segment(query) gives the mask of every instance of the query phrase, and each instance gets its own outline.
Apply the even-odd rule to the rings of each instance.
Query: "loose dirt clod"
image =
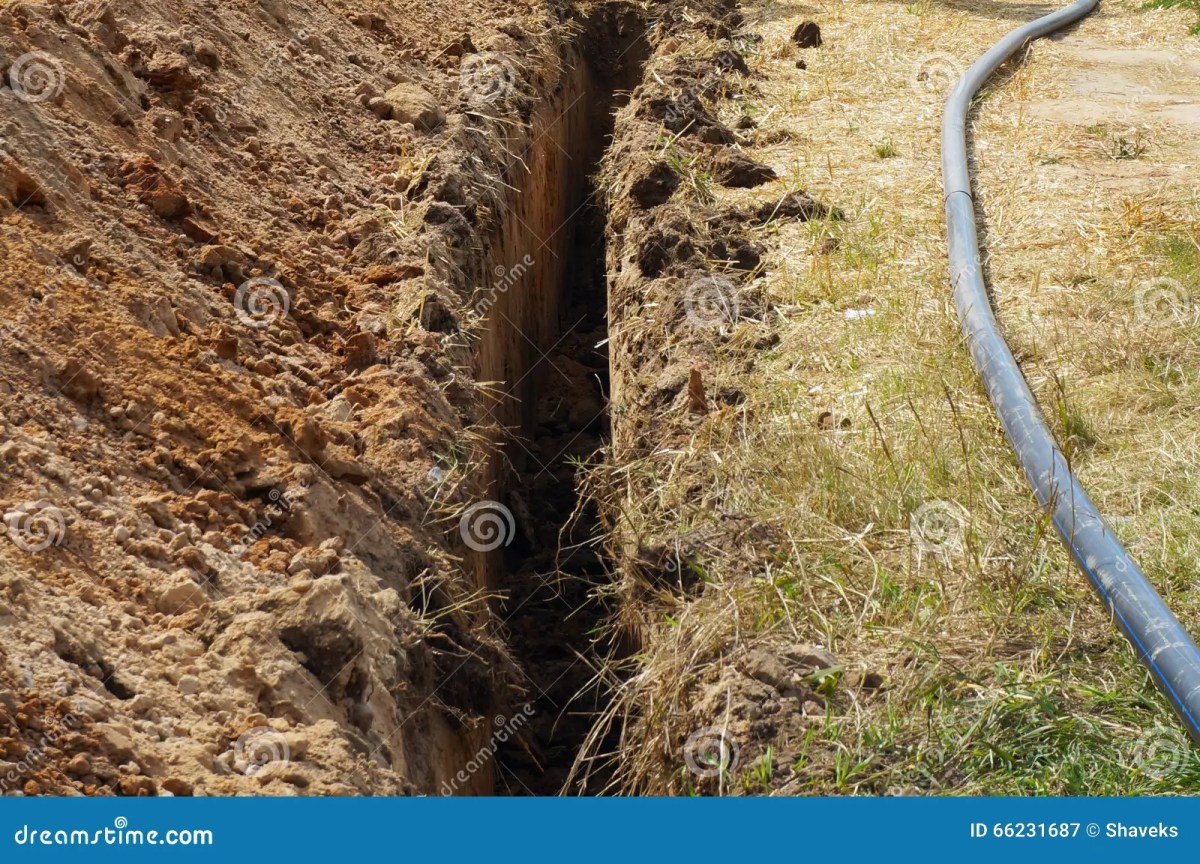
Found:
[[[813,48],[820,47],[823,43],[822,35],[820,26],[814,22],[810,21],[805,21],[798,25],[792,36],[792,40],[799,48]]]
[[[733,188],[753,188],[774,180],[778,176],[771,166],[758,163],[736,150],[726,148],[712,160],[712,173],[718,183]]]
[[[410,83],[401,83],[390,89],[378,100],[372,100],[371,105],[373,111],[383,119],[393,119],[402,123],[410,123],[423,131],[431,131],[445,122],[445,113],[432,95],[418,85]]]

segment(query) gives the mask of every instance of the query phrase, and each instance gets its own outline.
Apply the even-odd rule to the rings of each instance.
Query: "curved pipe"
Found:
[[[1080,0],[1067,7],[1015,30],[989,50],[963,76],[949,97],[943,127],[943,167],[951,280],[958,313],[971,352],[992,403],[1041,504],[1046,507],[1067,548],[1090,581],[1184,723],[1193,740],[1200,745],[1200,651],[1111,530],[1075,476],[1047,426],[1032,393],[999,329],[988,299],[983,278],[966,151],[966,124],[972,100],[985,81],[1009,58],[1028,43],[1084,18],[1098,7],[1098,0]]]

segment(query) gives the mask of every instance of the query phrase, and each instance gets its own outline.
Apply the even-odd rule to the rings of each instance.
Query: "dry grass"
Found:
[[[630,610],[647,639],[617,712],[628,714],[624,783],[636,791],[687,792],[678,744],[689,732],[697,689],[734,645],[779,638],[829,646],[848,668],[880,672],[888,687],[875,696],[842,689],[803,741],[777,742],[802,758],[774,767],[762,788],[784,793],[1136,794],[1200,789],[1200,761],[1181,748],[1167,707],[1045,525],[961,345],[948,285],[938,150],[943,68],[957,73],[1027,14],[1022,2],[746,3],[751,28],[766,37],[751,65],[767,75],[755,100],[722,109],[759,118],[762,146],[748,151],[779,169],[789,187],[805,189],[845,210],[845,220],[767,227],[759,239],[776,250],[764,287],[778,307],[782,339],[747,378],[732,347],[713,372],[713,386],[736,385],[747,394],[745,410],[713,414],[687,446],[622,469],[622,536],[690,536],[732,514],[772,530],[770,543],[714,541],[700,551],[704,589],[688,598],[662,591]],[[1192,294],[1200,298],[1200,171],[1195,130],[1172,125],[1147,98],[1112,99],[1078,92],[1079,69],[1089,49],[1152,49],[1197,57],[1185,34],[1187,13],[1146,13],[1139,2],[1117,0],[1063,41],[1039,43],[987,91],[978,112],[974,146],[991,284],[1005,331],[1054,429],[1099,505],[1182,620],[1200,633],[1200,595],[1195,594],[1199,529],[1200,349]],[[1123,74],[1157,92],[1186,93],[1200,104],[1200,89],[1142,58],[1137,64],[1100,64],[1081,74]],[[799,73],[786,39],[800,19],[820,20],[826,43]],[[912,528],[932,502],[950,517],[950,543],[924,548]],[[1146,285],[1180,285],[1186,293],[1176,311],[1147,311]],[[755,195],[713,187],[707,191],[725,204]],[[723,791],[757,789],[742,776]],[[1184,23],[1178,30],[1161,26],[1168,14]]]
[[[1146,4],[1146,8],[1151,9],[1187,9],[1197,14],[1197,18],[1190,28],[1189,31],[1192,35],[1200,35],[1200,0],[1150,0]]]

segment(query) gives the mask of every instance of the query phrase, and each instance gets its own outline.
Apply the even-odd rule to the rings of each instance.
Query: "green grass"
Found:
[[[1146,144],[1141,135],[1136,133],[1131,137],[1115,134],[1106,124],[1094,124],[1085,127],[1084,131],[1089,135],[1099,140],[1108,152],[1109,157],[1116,161],[1128,161],[1140,159],[1146,152]]]
[[[1146,9],[1162,9],[1181,8],[1191,10],[1196,12],[1198,17],[1196,23],[1192,25],[1189,32],[1194,35],[1200,35],[1200,0],[1151,0],[1146,5]]]
[[[726,793],[771,794],[786,777],[786,794],[857,794],[1126,795],[1194,793],[1200,789],[1200,765],[1134,655],[1115,631],[1037,511],[987,408],[979,401],[977,380],[960,351],[953,319],[913,319],[903,293],[877,290],[904,280],[903,248],[892,243],[904,214],[853,214],[843,223],[815,220],[801,229],[811,242],[829,234],[839,241],[825,257],[831,267],[803,268],[772,286],[778,301],[806,310],[770,353],[761,357],[759,375],[737,379],[757,424],[711,421],[694,455],[674,466],[675,479],[653,494],[681,508],[637,527],[643,536],[701,531],[711,510],[744,514],[755,524],[776,529],[768,575],[731,580],[743,550],[707,547],[700,565],[736,604],[741,631],[768,638],[796,632],[850,660],[848,668],[883,672],[888,686],[873,695],[854,694],[846,674],[808,684],[826,700],[828,715],[814,720],[805,737],[743,744],[741,774],[725,782]],[[1143,458],[1116,463],[1145,477],[1138,509],[1120,491],[1115,512],[1136,514],[1120,527],[1153,579],[1186,621],[1195,618],[1187,587],[1195,581],[1200,516],[1179,503],[1196,500],[1197,477]],[[1104,401],[1080,400],[1088,380],[1054,373],[1043,397],[1049,421],[1078,465],[1110,458],[1109,445],[1128,448],[1106,418]],[[961,506],[965,515],[961,547],[944,555],[912,549],[909,515],[933,498]],[[1185,228],[1179,226],[1136,242],[1156,272],[1193,284],[1200,273],[1200,249]],[[719,643],[726,596],[713,606],[687,600],[674,610],[680,629]],[[813,391],[813,376],[789,375],[800,355],[840,385]],[[1190,370],[1195,366],[1173,341],[1161,341],[1162,359],[1135,357]],[[668,491],[692,471],[704,472],[702,501]],[[821,407],[853,419],[848,426],[821,427],[814,418]],[[878,314],[846,326],[839,310],[871,305]],[[1103,298],[1109,278],[1065,279]],[[857,392],[861,411],[829,397],[829,393]],[[906,288],[932,294],[939,286],[906,281]],[[1154,523],[1162,511],[1171,513],[1167,531]],[[822,315],[835,326],[805,323]],[[872,368],[873,354],[889,361]]]
[[[1139,159],[1144,155],[1146,148],[1140,137],[1135,135],[1132,139],[1121,136],[1117,136],[1112,143],[1112,157],[1118,161],[1126,161]]]
[[[880,159],[887,159],[892,158],[898,155],[898,150],[892,141],[888,140],[876,145],[873,149],[876,156]]]
[[[1158,250],[1166,260],[1168,275],[1191,287],[1200,288],[1200,240],[1181,234],[1171,234],[1159,241]]]
[[[913,724],[899,715],[857,730],[858,746],[851,745],[839,762],[829,766],[823,782],[841,785],[845,763],[855,765],[853,791],[883,793],[937,793],[1009,795],[1167,794],[1194,790],[1200,782],[1200,761],[1182,734],[1173,727],[1156,722],[1157,708],[1140,696],[1141,686],[1110,691],[1064,682],[1057,676],[1033,679],[1010,666],[997,663],[991,685],[997,692],[988,696],[964,695],[963,681],[941,676],[928,682],[922,699],[926,715],[939,718],[924,734],[914,734]]]

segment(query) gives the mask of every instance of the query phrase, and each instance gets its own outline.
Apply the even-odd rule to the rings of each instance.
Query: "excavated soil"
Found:
[[[555,676],[541,641],[550,624],[592,596],[576,582],[605,573],[596,551],[576,551],[557,561],[562,525],[590,540],[588,518],[568,520],[577,506],[570,457],[590,455],[605,437],[603,282],[593,265],[574,263],[577,211],[592,219],[587,175],[601,155],[611,98],[646,50],[640,15],[628,4],[474,2],[446,4],[225,0],[201,3],[9,2],[0,11],[0,333],[0,498],[8,531],[0,550],[0,785],[7,794],[473,794],[511,787],[494,782],[499,729],[523,727],[532,687],[540,687],[523,751],[540,754],[537,770],[515,769],[539,792],[559,784],[578,747],[551,729],[580,685],[579,675]],[[513,519],[502,550],[473,536],[468,515],[500,503]],[[589,628],[582,623],[558,639],[562,648]],[[564,300],[563,279],[575,268],[575,286]]]
[[[769,194],[748,210],[720,209],[679,191],[687,172],[664,157],[664,134],[678,157],[726,187],[757,188],[777,176],[741,153],[739,135],[704,106],[754,89],[741,52],[751,39],[732,0],[674,3],[471,0],[467,3],[285,0],[16,2],[0,8],[0,495],[8,536],[0,546],[0,788],[7,794],[200,795],[580,793],[605,790],[620,758],[622,723],[606,720],[618,660],[639,649],[641,600],[658,590],[686,590],[676,551],[622,536],[609,481],[624,463],[675,446],[708,411],[738,410],[736,388],[704,389],[713,340],[689,328],[695,303],[720,316],[729,291],[741,317],[760,321],[744,358],[773,340],[755,283],[763,257],[748,228],[829,212],[803,193]],[[698,33],[714,48],[701,56],[678,49]],[[804,698],[788,678],[770,699]]]
[[[751,108],[765,110],[761,74],[750,71],[745,57],[766,49],[735,0],[722,0],[681,22],[648,65],[644,80],[618,118],[601,174],[610,210],[607,256],[613,423],[611,456],[602,485],[616,579],[617,640],[629,662],[610,654],[624,682],[588,742],[575,774],[595,779],[625,793],[734,794],[745,792],[746,777],[757,777],[758,791],[779,787],[807,752],[813,726],[833,700],[846,701],[828,685],[843,672],[838,658],[782,626],[769,626],[738,606],[738,587],[764,578],[787,546],[776,528],[718,503],[722,467],[716,445],[723,427],[743,428],[763,421],[747,410],[745,389],[761,380],[758,361],[779,342],[779,315],[762,287],[780,226],[842,216],[834,203],[814,199],[776,167],[753,160],[742,147],[763,141]],[[785,50],[805,69],[804,50],[821,45],[819,25],[804,21]]]

